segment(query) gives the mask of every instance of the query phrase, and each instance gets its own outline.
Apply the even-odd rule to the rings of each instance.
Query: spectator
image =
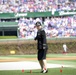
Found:
[[[43,22],[41,18],[37,18],[35,19],[31,18],[27,19],[28,18],[22,18],[19,20],[19,24],[18,25],[20,29],[21,33],[24,28],[26,31],[26,35],[27,33],[26,37],[34,38],[32,37],[34,37],[34,33],[35,35],[36,33],[35,25],[34,24],[38,21],[42,23],[44,23],[43,27],[45,31],[48,38],[54,37],[58,38],[56,37],[60,38],[58,37],[69,37],[74,36],[72,37],[76,36],[76,30],[75,26],[76,28],[75,23],[75,18],[71,17],[55,17],[51,18],[45,18],[45,19]],[[33,36],[32,35],[33,33]]]
[[[29,12],[46,12],[46,11],[52,11],[52,14],[54,14],[55,13],[55,11],[60,11],[60,10],[76,10],[76,1],[75,2],[68,2],[67,0],[66,1],[65,0],[58,0],[58,3],[57,3],[57,1],[54,1],[54,0],[42,1],[43,0],[39,1],[39,3],[37,3],[35,0],[30,0],[29,2],[28,0],[23,0],[23,3],[22,0],[16,1],[16,0],[11,1],[11,0],[0,0],[0,6],[5,8],[1,10],[0,8],[1,12],[5,13],[4,12],[9,12],[10,13],[10,12],[16,13],[16,12],[28,12],[29,11]],[[7,5],[8,5],[8,8],[7,8]],[[6,11],[7,9],[8,11]],[[12,5],[10,6],[10,5]],[[59,3],[59,4],[58,4]]]

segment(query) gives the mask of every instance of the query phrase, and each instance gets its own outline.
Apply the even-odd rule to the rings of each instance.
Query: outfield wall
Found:
[[[10,55],[11,50],[12,51],[15,51],[15,54],[21,55],[26,54],[36,54],[37,52],[36,45],[36,41],[32,40],[19,39],[16,39],[12,40],[0,40],[0,55]],[[63,48],[62,46],[65,42],[67,44],[68,48],[68,53],[76,53],[76,39],[74,38],[67,38],[61,39],[63,38],[57,39],[58,38],[54,39],[51,39],[47,40],[48,44],[48,49],[49,47],[48,52],[49,53],[63,53]]]

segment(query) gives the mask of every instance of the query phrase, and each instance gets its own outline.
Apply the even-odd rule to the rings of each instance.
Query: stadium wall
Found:
[[[64,11],[66,10],[62,11],[57,11],[53,12],[51,11],[47,12],[49,11],[45,12],[31,12],[19,13],[0,13],[0,18],[14,18],[27,17],[43,17],[56,16],[72,16],[76,14],[76,10],[72,11],[73,10]]]
[[[10,51],[11,53],[11,51],[15,51],[15,52],[14,56],[15,54],[18,55],[31,54],[36,54],[37,53],[36,42],[37,41],[31,40],[25,40],[21,39],[23,40],[19,39],[15,39],[17,40],[0,40],[0,55],[11,55]],[[54,38],[56,39],[49,39],[47,40],[48,44],[48,53],[58,53],[56,54],[60,53],[63,53],[63,48],[62,46],[65,42],[68,47],[68,51],[66,52],[71,53],[76,53],[76,42],[75,38],[64,38],[58,39]]]

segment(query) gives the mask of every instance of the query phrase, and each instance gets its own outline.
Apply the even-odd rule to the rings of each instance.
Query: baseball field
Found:
[[[29,74],[34,75],[42,75],[42,73],[40,73],[41,69],[40,71],[40,66],[37,60],[37,55],[35,54],[33,55],[10,55],[2,56],[4,55],[0,56],[0,75],[31,75]],[[76,53],[70,53],[66,54],[47,54],[47,61],[48,73],[45,74],[50,75],[76,75]]]

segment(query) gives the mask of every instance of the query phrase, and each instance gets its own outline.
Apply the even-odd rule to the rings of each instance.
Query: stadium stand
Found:
[[[1,35],[5,35],[5,31],[6,33],[8,30],[9,35],[12,35],[12,33],[13,32],[17,34],[13,34],[14,35],[18,36],[20,38],[31,38],[35,37],[36,33],[37,30],[36,30],[34,25],[37,20],[38,20],[42,23],[44,24],[44,28],[46,31],[47,35],[49,38],[52,37],[73,37],[71,36],[75,37],[76,35],[76,14],[75,16],[76,12],[76,0],[12,0],[14,1],[8,0],[0,0],[0,31]],[[62,13],[66,13],[67,14],[63,14],[62,16]],[[60,13],[61,11],[61,14]],[[48,17],[50,18],[47,18]]]
[[[37,31],[35,27],[36,26],[34,26],[36,21],[39,21],[44,24],[43,27],[45,30],[48,38],[55,37],[59,37],[57,38],[64,37],[76,37],[76,24],[75,26],[76,22],[76,19],[73,17],[69,17],[71,16],[67,17],[69,16],[65,17],[57,17],[45,18],[44,22],[41,18],[32,19],[31,17],[31,19],[21,18],[19,21],[19,25],[18,23],[20,33],[20,37],[21,37],[25,38],[23,37],[28,38],[34,38],[36,34],[36,30]]]
[[[75,10],[76,8],[76,1],[74,0],[68,1],[70,0],[12,0],[14,1],[8,0],[0,0],[0,12],[3,13],[4,12],[5,13],[9,13],[7,12],[11,13],[15,12],[13,13],[22,12],[39,12],[52,11],[56,11],[69,10]]]

